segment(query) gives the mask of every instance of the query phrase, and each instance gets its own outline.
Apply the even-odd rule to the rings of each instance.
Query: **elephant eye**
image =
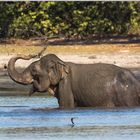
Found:
[[[35,80],[39,81],[39,77],[40,76],[36,75],[34,76],[34,80]]]

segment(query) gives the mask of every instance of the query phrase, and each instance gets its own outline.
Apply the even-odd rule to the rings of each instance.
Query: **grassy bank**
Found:
[[[123,44],[125,45],[119,44],[101,44],[98,44],[94,45],[52,45],[52,47],[50,44],[45,52],[46,53],[64,54],[82,54],[105,53],[116,53],[123,52],[136,53],[140,53],[140,45],[138,44]],[[21,54],[35,54],[39,52],[42,48],[42,46],[34,46],[32,45],[28,46],[24,46],[24,43],[23,45],[9,44],[6,45],[0,44],[0,55],[4,55]]]

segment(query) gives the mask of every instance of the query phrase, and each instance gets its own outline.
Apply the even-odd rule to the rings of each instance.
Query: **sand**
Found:
[[[113,64],[124,67],[130,67],[139,68],[140,66],[140,53],[134,53],[136,54],[125,52],[121,52],[119,53],[112,53],[90,54],[72,54],[56,54],[58,57],[64,61],[68,62],[81,63],[85,64],[90,63],[106,63]],[[1,70],[6,63],[6,66],[8,62],[11,57],[16,56],[16,54],[14,55],[0,55],[0,68]],[[32,62],[36,61],[38,59],[33,59],[29,61],[23,60],[19,60],[16,62],[16,66],[19,67],[23,68],[26,67]]]

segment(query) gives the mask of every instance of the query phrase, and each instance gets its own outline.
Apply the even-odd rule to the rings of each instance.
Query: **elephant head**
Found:
[[[58,85],[61,80],[65,78],[65,77],[69,72],[69,68],[67,64],[66,64],[55,55],[53,54],[49,54],[43,57],[39,60],[40,62],[40,67],[42,71],[42,74],[38,75],[38,79],[34,80],[33,83],[33,87],[39,91],[40,92],[48,91],[52,93],[53,94],[55,94],[57,90]]]

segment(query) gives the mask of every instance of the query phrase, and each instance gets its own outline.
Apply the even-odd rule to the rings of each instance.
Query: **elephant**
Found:
[[[15,63],[18,59],[22,59],[27,60],[31,59],[31,56],[19,55],[10,59],[8,63],[8,71],[9,75],[15,82],[26,85],[31,84],[32,88],[30,92],[30,95],[37,91],[42,92],[50,91],[58,100],[59,108],[64,109],[70,109],[78,107],[99,107],[104,108],[125,107],[140,106],[140,83],[133,73],[129,70],[112,64],[103,63],[85,64],[78,64],[70,62],[64,62],[54,54],[47,54],[36,61],[32,63],[21,73],[17,71],[15,67]]]

